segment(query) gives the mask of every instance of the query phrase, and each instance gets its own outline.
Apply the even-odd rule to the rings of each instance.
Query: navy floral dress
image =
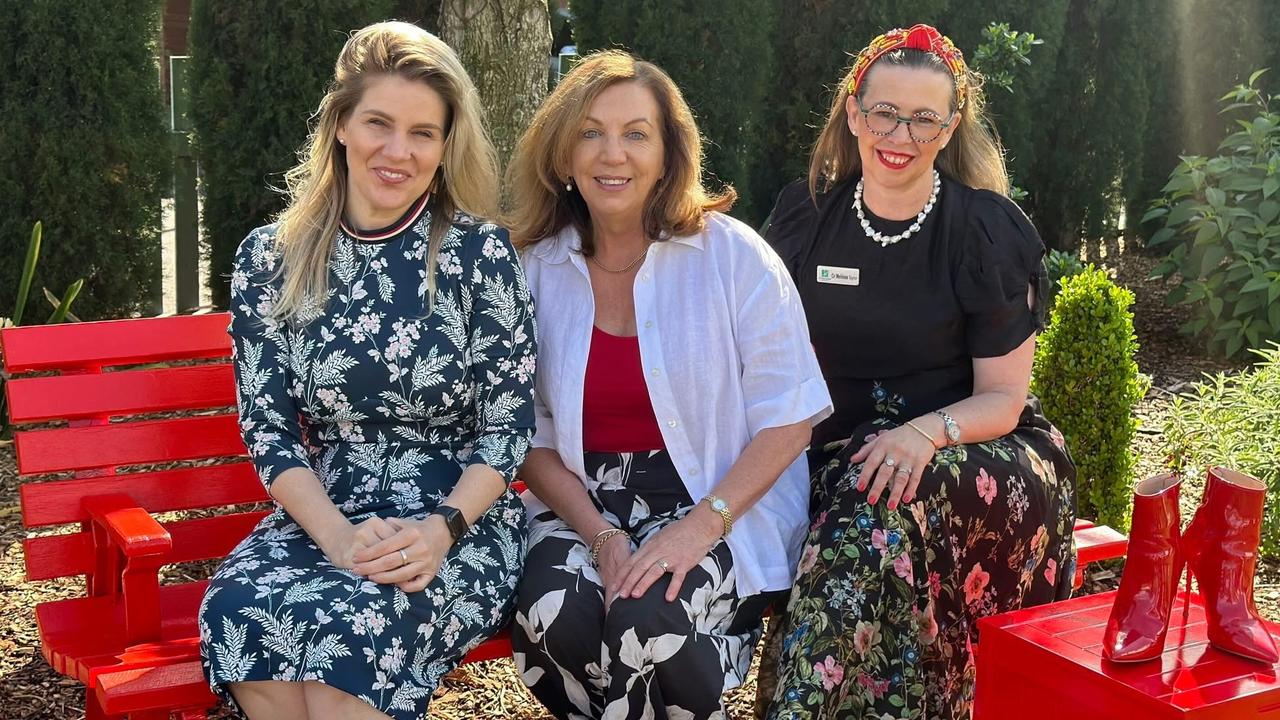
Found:
[[[267,487],[283,471],[302,466],[314,471],[337,506],[354,524],[373,516],[421,518],[447,496],[468,464],[486,463],[510,481],[525,456],[534,427],[532,407],[535,357],[533,311],[521,268],[504,229],[459,215],[444,240],[438,256],[434,305],[427,310],[426,256],[430,213],[421,201],[397,224],[367,237],[342,230],[335,239],[330,264],[330,296],[305,326],[282,325],[269,317],[279,294],[273,225],[252,231],[238,250],[232,275],[231,322],[241,427],[252,459]],[[465,653],[508,623],[523,562],[526,538],[525,514],[519,498],[509,489],[450,551],[435,579],[422,591],[410,594],[333,566],[304,530],[278,505],[217,569],[200,611],[201,651],[210,686],[230,702],[225,683],[254,680],[320,681],[358,697],[397,720],[426,717],[429,700],[442,675],[458,665]]]
[[[1069,597],[1076,562],[1073,544],[1075,469],[1059,432],[1045,419],[1035,398],[1028,397],[1014,431],[992,440],[941,449],[924,471],[915,499],[890,511],[884,499],[872,506],[855,484],[863,466],[850,458],[877,433],[973,395],[973,359],[1000,357],[1017,348],[1043,326],[1044,247],[1030,222],[1009,199],[944,179],[938,204],[916,234],[884,248],[866,237],[851,207],[856,176],[813,201],[804,182],[791,186],[780,196],[767,237],[793,273],[805,308],[817,356],[834,399],[834,414],[815,429],[810,464],[813,475],[812,521],[786,615],[775,619],[771,648],[779,659],[769,718],[964,720],[970,717],[974,687],[973,647],[978,617]],[[887,235],[901,233],[910,223],[874,219],[875,229]],[[760,688],[770,687],[765,671]],[[1037,289],[1029,306],[1028,288]]]

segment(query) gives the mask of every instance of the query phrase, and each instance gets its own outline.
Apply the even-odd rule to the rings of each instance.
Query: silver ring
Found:
[[[896,470],[895,474],[903,474],[909,476],[912,474],[912,469],[908,466],[901,466]]]
[[[886,466],[892,468],[896,465],[896,460],[891,457],[886,457],[882,463]]]
[[[661,559],[656,563],[659,568],[665,572],[669,570],[670,566],[669,562],[665,559]]]
[[[404,549],[399,549],[399,553],[402,559],[402,566],[406,565],[410,562],[408,557]]]

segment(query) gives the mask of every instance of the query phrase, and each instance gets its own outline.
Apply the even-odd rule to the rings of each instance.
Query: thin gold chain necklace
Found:
[[[625,272],[636,266],[645,256],[649,245],[646,243],[645,247],[639,255],[622,268],[618,269],[614,269],[606,266],[600,262],[594,254],[589,257],[589,260],[602,270],[609,273],[616,274]]]

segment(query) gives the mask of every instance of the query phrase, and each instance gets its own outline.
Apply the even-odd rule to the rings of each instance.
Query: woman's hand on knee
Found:
[[[377,583],[396,585],[406,592],[416,592],[425,588],[435,576],[453,542],[447,526],[440,516],[432,515],[423,520],[390,518],[385,521],[394,532],[371,546],[361,548],[355,555],[356,564],[353,571]]]
[[[640,598],[664,574],[668,573],[672,575],[665,597],[668,602],[673,602],[677,597],[686,575],[704,559],[720,538],[722,525],[710,526],[700,522],[701,514],[690,513],[680,520],[666,526],[640,547],[627,563],[619,592],[620,597]]]
[[[873,505],[887,492],[887,506],[891,511],[898,507],[899,502],[910,502],[914,499],[925,468],[933,459],[937,449],[927,439],[904,426],[881,432],[869,441],[850,458],[850,462],[863,464],[857,483],[858,491],[868,491],[868,503]]]

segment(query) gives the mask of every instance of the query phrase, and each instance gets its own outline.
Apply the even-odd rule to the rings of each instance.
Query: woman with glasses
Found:
[[[857,717],[968,718],[974,678],[971,650],[977,617],[1068,597],[1073,573],[1074,468],[1059,434],[1027,394],[1036,334],[1042,327],[1046,279],[1043,244],[1027,218],[1007,196],[1009,185],[999,144],[988,129],[978,81],[952,43],[928,25],[883,34],[862,52],[844,79],[813,153],[809,177],[782,191],[766,237],[783,258],[798,287],[817,354],[834,401],[834,414],[815,429],[811,465],[814,475],[813,518],[780,638],[782,649],[770,717]]]

